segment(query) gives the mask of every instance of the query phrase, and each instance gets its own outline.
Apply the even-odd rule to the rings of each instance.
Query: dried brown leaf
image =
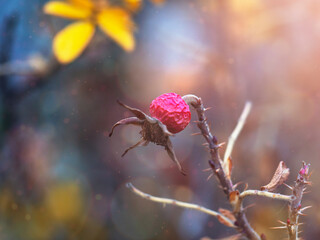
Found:
[[[219,209],[218,211],[223,215],[231,220],[231,221],[235,222],[236,220],[236,219],[232,212],[229,210],[223,208],[219,208]]]
[[[283,161],[281,161],[278,166],[269,184],[266,185],[261,187],[261,190],[274,191],[277,187],[281,185],[286,181],[288,177],[290,172],[289,167],[288,169]]]
[[[230,227],[234,227],[234,225],[228,221],[227,221],[222,217],[219,215],[217,215],[217,219],[218,219],[220,223],[224,224],[226,226]]]

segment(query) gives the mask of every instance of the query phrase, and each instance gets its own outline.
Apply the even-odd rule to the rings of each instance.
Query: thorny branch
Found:
[[[232,205],[235,206],[239,201],[239,192],[234,190],[234,186],[232,182],[231,178],[227,177],[225,172],[222,166],[222,161],[219,152],[219,147],[217,137],[213,136],[208,125],[202,100],[198,97],[194,95],[187,95],[182,98],[195,109],[197,113],[198,117],[198,121],[197,125],[209,145],[210,152],[211,156],[211,160],[208,161],[214,173],[218,179],[221,185],[224,192]],[[248,237],[249,239],[256,240],[261,240],[261,237],[255,231],[251,226],[248,221],[241,205],[238,209],[234,209],[234,214],[236,218],[236,223],[238,230]],[[232,198],[229,197],[232,196]]]
[[[291,240],[298,240],[299,238],[298,236],[299,232],[298,228],[299,224],[299,216],[303,214],[304,216],[303,211],[309,208],[310,208],[310,206],[303,208],[301,207],[301,203],[304,191],[305,191],[306,187],[307,186],[312,184],[308,181],[310,176],[309,169],[311,164],[307,164],[303,161],[303,165],[299,172],[297,179],[293,187],[292,188],[292,195],[294,196],[294,200],[290,202],[289,209],[289,214],[287,222],[287,227],[289,238]]]
[[[275,229],[282,229],[286,228],[288,230],[289,240],[298,240],[298,226],[302,224],[298,222],[299,216],[304,214],[302,212],[310,207],[301,208],[301,200],[306,186],[312,184],[308,181],[310,176],[309,171],[310,165],[303,162],[303,165],[299,172],[298,177],[292,189],[292,195],[286,195],[271,192],[283,183],[287,178],[289,174],[289,170],[281,160],[276,171],[269,184],[262,187],[261,190],[245,190],[241,193],[236,189],[237,185],[233,185],[231,178],[230,164],[232,165],[230,158],[233,146],[244,124],[251,107],[251,103],[247,103],[235,129],[229,139],[229,150],[225,154],[226,163],[221,158],[219,152],[220,145],[217,139],[211,132],[206,119],[205,114],[206,109],[204,107],[201,99],[194,95],[186,95],[182,98],[197,111],[198,119],[197,125],[206,141],[207,141],[211,156],[209,163],[230,203],[233,208],[233,212],[223,209],[219,209],[219,213],[199,205],[178,201],[173,199],[157,197],[151,195],[143,192],[134,187],[131,183],[126,184],[128,188],[137,195],[148,200],[165,204],[169,204],[189,209],[200,211],[215,217],[223,224],[227,226],[237,228],[239,232],[251,240],[265,240],[266,238],[262,233],[261,237],[250,225],[247,219],[242,205],[245,198],[249,196],[260,196],[289,202],[289,215],[287,223],[279,221],[283,226],[272,228]]]
[[[241,232],[250,239],[259,240],[265,239],[264,235],[259,236],[253,229],[248,222],[243,209],[242,204],[244,197],[251,195],[255,195],[274,198],[275,199],[290,201],[289,210],[289,217],[287,222],[287,226],[290,240],[298,240],[298,228],[299,224],[298,221],[299,215],[302,215],[302,210],[308,209],[308,207],[301,209],[301,202],[304,190],[307,185],[310,185],[309,178],[309,165],[303,163],[303,166],[300,171],[294,187],[292,188],[293,196],[288,196],[280,194],[267,192],[268,191],[249,190],[245,191],[240,194],[236,189],[235,191],[230,175],[227,175],[225,170],[231,169],[230,168],[222,166],[228,162],[222,162],[219,152],[219,145],[217,139],[210,132],[205,115],[205,110],[201,98],[193,95],[187,95],[183,97],[187,103],[189,103],[196,111],[198,115],[198,126],[202,134],[208,143],[211,155],[211,159],[209,163],[214,173],[218,179],[231,204],[233,207],[234,214],[236,218],[236,224]],[[289,171],[281,161],[280,166],[283,170],[279,172],[279,166],[272,180],[277,182],[273,183],[274,187],[281,185],[288,175]],[[234,131],[236,136],[238,135],[243,125],[245,119],[251,107],[246,106],[240,118],[237,126]],[[229,159],[231,151],[226,155],[226,159]],[[232,164],[230,160],[229,164]],[[233,144],[231,148],[232,151]]]

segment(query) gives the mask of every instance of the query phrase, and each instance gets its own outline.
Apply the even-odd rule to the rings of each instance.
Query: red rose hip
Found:
[[[150,105],[150,113],[152,117],[156,118],[166,126],[168,130],[172,133],[177,133],[183,130],[189,123],[191,119],[191,113],[188,105],[181,97],[181,96],[175,93],[167,93],[161,95],[152,101]]]

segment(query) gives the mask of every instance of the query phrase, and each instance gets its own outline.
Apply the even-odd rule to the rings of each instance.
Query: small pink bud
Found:
[[[166,126],[168,130],[172,133],[177,133],[183,130],[189,123],[191,119],[191,113],[188,105],[181,97],[181,96],[175,93],[167,93],[161,95],[152,101],[150,105],[150,112],[152,117],[156,118]]]
[[[309,165],[305,165],[300,169],[299,174],[302,175],[308,175],[309,171]]]
[[[305,173],[305,169],[303,168],[301,168],[299,172],[300,175],[304,175]]]
[[[287,225],[290,225],[291,222],[289,218],[287,220]]]

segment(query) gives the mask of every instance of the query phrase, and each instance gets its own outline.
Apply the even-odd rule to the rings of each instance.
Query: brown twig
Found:
[[[205,114],[205,109],[202,100],[198,97],[194,95],[186,95],[182,98],[196,110],[198,116],[198,120],[197,124],[202,134],[208,143],[208,146],[210,150],[211,158],[209,163],[213,171],[222,187],[223,190],[227,197],[233,206],[236,206],[239,201],[239,192],[234,190],[232,180],[226,176],[226,174],[222,166],[222,161],[219,152],[219,147],[217,138],[212,134],[209,128]],[[261,238],[255,230],[251,226],[248,221],[244,212],[242,206],[234,209],[234,214],[236,218],[236,223],[238,230],[242,233],[248,238],[252,240],[261,240]],[[230,195],[235,196],[230,199]],[[231,201],[236,201],[232,203]]]
[[[245,190],[247,191],[243,191],[239,196],[242,200],[243,199],[248,196],[260,196],[264,197],[269,198],[286,201],[291,201],[295,199],[295,197],[293,196],[285,195],[277,193],[267,192],[268,191],[252,190]]]
[[[181,207],[184,208],[191,209],[205,213],[212,216],[216,217],[220,222],[229,227],[236,227],[231,219],[218,212],[204,207],[199,205],[180,201],[174,199],[158,197],[153,196],[149,194],[145,193],[138,189],[134,187],[131,183],[127,183],[126,185],[132,192],[141,197],[148,200],[164,204],[168,204]]]

